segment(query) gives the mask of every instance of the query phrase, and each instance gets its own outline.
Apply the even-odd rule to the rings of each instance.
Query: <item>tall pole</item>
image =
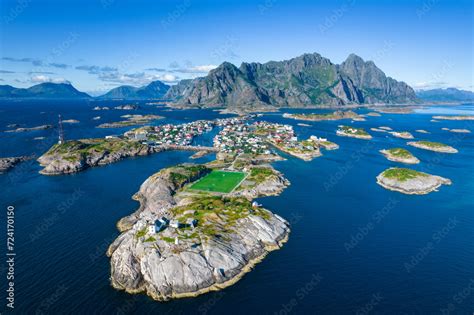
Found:
[[[64,135],[62,121],[60,113],[58,116],[59,119],[58,123],[59,135],[58,144],[63,144],[64,142]]]

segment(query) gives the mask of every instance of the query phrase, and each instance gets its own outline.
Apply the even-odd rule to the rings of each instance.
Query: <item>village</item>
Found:
[[[222,128],[213,140],[213,148],[217,151],[224,153],[241,154],[268,155],[274,153],[274,148],[299,158],[306,160],[310,160],[315,157],[321,155],[320,150],[321,146],[327,148],[328,144],[333,145],[324,138],[313,136],[305,140],[299,141],[292,126],[281,124],[262,121],[250,122],[249,120],[257,116],[249,116],[211,120],[200,120],[188,123],[176,125],[170,124],[155,126],[146,126],[134,129],[125,133],[124,137],[129,140],[141,142],[152,147],[169,146],[192,146],[195,137],[211,131],[216,127]]]

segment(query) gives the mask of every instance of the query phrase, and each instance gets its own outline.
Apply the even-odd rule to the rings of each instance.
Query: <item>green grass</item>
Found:
[[[448,145],[443,144],[443,143],[427,141],[418,141],[418,144],[421,144],[429,147],[436,148],[445,147]]]
[[[171,237],[168,237],[162,236],[161,239],[162,240],[168,243],[174,243],[175,241],[175,239]]]
[[[227,193],[231,192],[241,181],[245,178],[246,174],[242,172],[234,172],[216,171],[212,171],[212,172],[197,182],[191,185],[190,189],[197,190],[214,192]]]
[[[136,233],[136,238],[139,238],[145,236],[147,231],[145,226],[144,228]]]
[[[388,150],[391,155],[402,158],[410,158],[414,156],[407,150],[402,148],[401,148],[393,148]]]
[[[347,126],[341,126],[340,129],[344,132],[348,134],[352,134],[357,135],[366,136],[370,135],[362,128],[358,128]],[[351,130],[354,130],[354,132],[351,132]]]
[[[144,239],[144,242],[154,242],[157,240],[153,237],[152,236],[148,237],[145,241]]]
[[[387,178],[394,178],[400,181],[404,181],[418,177],[423,176],[423,177],[428,175],[411,169],[401,168],[392,168],[383,172],[383,176]]]

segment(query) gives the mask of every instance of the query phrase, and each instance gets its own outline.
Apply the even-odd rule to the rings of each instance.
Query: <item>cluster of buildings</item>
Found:
[[[165,144],[172,145],[190,145],[194,137],[210,131],[213,129],[214,122],[202,120],[192,122],[178,125],[168,124],[145,128],[136,129],[126,133],[126,136],[131,139],[139,141],[143,141],[150,145],[161,145]]]
[[[184,224],[179,222],[177,219],[168,220],[166,217],[161,217],[161,218],[157,220],[153,223],[148,225],[148,233],[151,234],[155,234],[160,232],[167,228],[168,226],[177,229],[188,227],[194,228],[197,226],[198,222],[197,220],[192,218],[188,218]]]
[[[346,126],[339,126],[339,128],[336,132],[336,134],[354,134],[360,131],[359,130],[359,129]]]
[[[271,152],[268,145],[262,137],[253,132],[255,128],[253,125],[249,125],[244,123],[227,125],[214,137],[214,147],[218,147],[221,152],[230,153],[242,153],[265,154],[270,154]]]
[[[309,140],[298,141],[298,138],[295,133],[292,126],[290,125],[279,124],[266,122],[257,122],[255,124],[257,129],[257,133],[265,135],[267,141],[271,143],[277,147],[286,151],[289,151],[303,153],[308,153],[319,150],[319,143],[323,141],[327,141],[327,139],[319,138],[315,136],[311,136]]]

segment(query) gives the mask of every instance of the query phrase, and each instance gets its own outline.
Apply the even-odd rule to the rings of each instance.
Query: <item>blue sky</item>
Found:
[[[0,83],[23,87],[46,81],[59,82],[67,80],[81,90],[98,94],[118,85],[127,84],[139,86],[157,79],[173,84],[180,79],[206,75],[209,70],[226,60],[238,65],[242,62],[262,62],[287,59],[309,52],[317,52],[339,64],[352,52],[365,59],[374,61],[387,75],[406,82],[416,88],[424,88],[452,86],[473,90],[473,6],[471,1],[428,0],[414,1],[375,1],[347,0],[343,1],[233,0],[208,1],[204,0],[151,1],[139,0],[67,0],[1,0],[0,53]]]

